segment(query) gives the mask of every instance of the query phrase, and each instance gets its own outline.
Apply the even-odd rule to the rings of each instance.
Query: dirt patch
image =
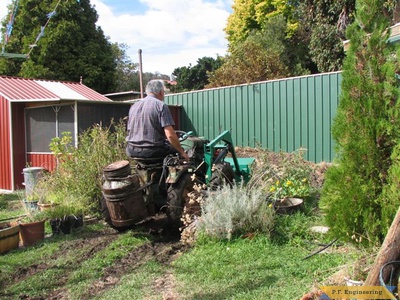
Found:
[[[177,255],[187,250],[189,246],[183,245],[180,241],[180,233],[178,228],[170,226],[165,215],[161,214],[151,218],[142,224],[144,234],[146,232],[152,236],[152,241],[143,245],[138,247],[126,256],[116,261],[112,266],[105,269],[102,278],[95,282],[87,295],[88,299],[94,295],[99,294],[105,290],[111,288],[119,283],[120,278],[125,274],[133,272],[134,270],[147,263],[151,260],[155,260],[162,264],[166,267],[166,273],[154,282],[153,287],[155,294],[160,295],[165,295],[164,299],[176,299],[177,294],[174,290],[175,285],[173,276],[169,269],[171,262],[175,259]]]
[[[149,242],[138,247],[123,257],[115,261],[113,265],[103,270],[103,276],[92,284],[91,288],[80,299],[91,299],[116,286],[123,275],[131,273],[136,269],[154,259],[165,266],[165,271],[163,275],[156,279],[152,286],[155,295],[163,295],[163,299],[178,299],[178,295],[175,290],[175,280],[170,267],[171,262],[179,255],[187,250],[189,246],[181,244],[179,228],[170,227],[167,218],[163,213],[149,219],[132,230],[134,235],[149,237]],[[11,277],[2,282],[3,287],[25,281],[30,277],[46,271],[62,269],[64,275],[52,279],[51,287],[47,290],[52,290],[50,293],[36,297],[32,297],[27,294],[5,294],[0,290],[0,299],[12,298],[25,299],[68,299],[69,295],[65,285],[70,275],[74,272],[78,265],[91,258],[114,241],[118,237],[119,232],[109,227],[97,231],[82,231],[76,239],[68,240],[62,243],[59,250],[54,253],[48,261],[17,268]],[[73,257],[73,260],[57,265],[53,262],[59,257]]]
[[[52,254],[49,259],[39,259],[40,262],[25,265],[16,269],[9,278],[1,279],[0,299],[27,299],[31,300],[46,299],[69,299],[70,295],[68,289],[64,287],[73,273],[84,262],[89,260],[112,243],[121,234],[116,230],[107,226],[97,230],[89,231],[83,230],[70,239],[66,239],[60,245],[59,249]],[[92,299],[119,284],[122,277],[126,274],[133,273],[137,269],[151,261],[157,261],[164,266],[164,273],[151,284],[152,295],[162,296],[162,298],[171,300],[180,298],[175,289],[175,279],[170,265],[180,254],[188,250],[190,246],[181,244],[179,228],[171,226],[166,215],[161,213],[148,219],[144,222],[132,228],[132,234],[135,236],[148,238],[149,242],[138,247],[121,258],[114,261],[112,265],[102,270],[102,277],[92,283],[90,289],[79,299]],[[33,276],[42,274],[46,272],[60,272],[61,269],[63,276],[53,276],[51,283],[46,284],[46,290],[39,296],[33,297],[27,292],[17,294],[4,292],[9,286],[24,282]],[[103,222],[103,220],[95,220],[95,222]],[[27,251],[36,251],[31,248]]]

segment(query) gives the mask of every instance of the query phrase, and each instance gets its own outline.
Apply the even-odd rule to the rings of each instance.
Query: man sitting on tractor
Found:
[[[127,143],[126,152],[129,157],[148,158],[154,158],[165,157],[169,154],[174,154],[179,153],[184,159],[188,160],[189,158],[182,148],[177,135],[173,127],[175,124],[168,106],[163,102],[165,90],[164,83],[160,80],[150,80],[146,87],[146,92],[147,96],[133,104],[130,108],[127,127],[128,135],[126,139]]]

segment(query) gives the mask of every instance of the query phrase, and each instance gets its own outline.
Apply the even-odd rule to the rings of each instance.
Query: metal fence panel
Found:
[[[334,145],[331,134],[332,121],[339,101],[341,78],[341,72],[328,73],[290,78],[242,85],[167,95],[165,101],[169,105],[183,105],[180,122],[182,130],[193,130],[197,135],[202,136],[211,140],[224,130],[231,130],[233,140],[236,146],[247,147],[259,147],[277,152],[281,151],[292,152],[302,148],[306,149],[305,158],[313,162],[332,161],[334,156]]]

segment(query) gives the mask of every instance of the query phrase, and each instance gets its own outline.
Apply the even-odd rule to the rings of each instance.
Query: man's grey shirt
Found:
[[[148,96],[132,105],[129,111],[129,115],[127,127],[128,133],[127,140],[132,146],[143,147],[162,146],[165,142],[166,138],[164,131],[164,127],[169,126],[174,126],[175,124],[168,106],[163,102],[152,96]]]

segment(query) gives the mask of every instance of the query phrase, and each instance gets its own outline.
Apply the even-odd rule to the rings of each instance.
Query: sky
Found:
[[[232,11],[233,0],[91,0],[91,4],[95,7],[99,17],[97,25],[101,27],[105,35],[113,43],[124,43],[129,47],[127,53],[133,63],[139,63],[139,49],[142,49],[142,68],[143,72],[159,73],[169,75],[178,67],[187,67],[196,65],[198,59],[206,56],[215,58],[226,54],[228,44],[224,30],[228,17]],[[6,8],[13,0],[0,0],[0,17],[1,21],[8,13]],[[78,4],[79,0],[66,0],[74,1]]]

